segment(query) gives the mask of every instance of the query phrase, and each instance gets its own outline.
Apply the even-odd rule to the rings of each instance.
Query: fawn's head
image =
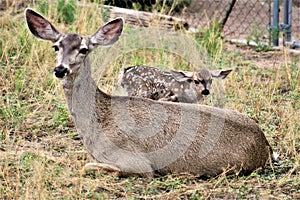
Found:
[[[201,95],[209,95],[210,93],[209,89],[210,90],[213,78],[221,79],[225,79],[227,76],[232,70],[214,70],[210,71],[206,69],[200,69],[200,70],[196,72],[192,72],[178,71],[172,70],[170,71],[174,78],[178,81],[186,81],[190,83],[192,88],[194,88],[196,91],[201,92]]]
[[[93,35],[85,36],[78,34],[65,34],[61,33],[47,20],[42,16],[36,12],[30,9],[26,9],[25,14],[27,24],[31,33],[39,39],[51,41],[53,44],[53,48],[56,54],[56,65],[54,71],[55,76],[60,79],[70,76],[76,75],[80,67],[90,52],[99,46],[108,46],[112,44],[117,41],[122,32],[123,28],[123,18],[117,18],[107,23],[103,26],[98,29]]]

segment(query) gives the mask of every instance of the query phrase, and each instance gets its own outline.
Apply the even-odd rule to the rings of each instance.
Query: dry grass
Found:
[[[264,131],[273,148],[281,155],[279,161],[274,163],[273,169],[268,165],[265,169],[255,172],[248,176],[227,176],[223,175],[207,180],[200,179],[189,175],[172,175],[154,179],[143,179],[134,177],[122,178],[111,172],[95,171],[83,172],[83,165],[93,159],[87,153],[77,134],[66,108],[63,94],[58,81],[53,78],[52,71],[55,64],[54,57],[50,44],[38,41],[30,35],[25,25],[23,14],[12,16],[4,12],[0,19],[0,57],[0,88],[1,92],[0,105],[0,199],[95,199],[110,198],[173,199],[186,198],[195,199],[224,198],[295,199],[300,198],[300,175],[299,170],[300,152],[300,100],[299,57],[293,57],[284,51],[279,52],[257,53],[247,47],[222,50],[215,58],[221,67],[227,68],[229,66],[236,69],[226,80],[227,101],[225,107],[234,109],[244,113],[258,122]],[[120,68],[130,65],[148,63],[179,68],[181,63],[186,68],[191,67],[179,57],[164,52],[145,49],[141,51],[134,51],[115,59],[108,68],[105,80],[100,82],[101,87],[108,91],[112,90],[116,75]],[[57,25],[60,30],[78,32],[85,34],[92,34],[103,22],[97,10],[81,9],[76,13],[76,23],[64,26],[62,23]],[[48,17],[55,21],[55,11],[52,10]],[[125,32],[130,33],[130,29],[126,28]]]

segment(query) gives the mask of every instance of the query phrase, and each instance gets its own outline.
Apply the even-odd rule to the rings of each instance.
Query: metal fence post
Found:
[[[284,35],[284,46],[289,46],[292,48],[298,48],[300,47],[300,43],[294,42],[292,42],[292,14],[293,4],[292,0],[284,0],[284,15],[283,24],[280,25],[280,31],[283,31]]]
[[[282,29],[284,32],[284,38],[285,44],[287,41],[287,43],[291,42],[292,30],[291,31],[292,23],[292,0],[284,0],[284,15],[283,24],[284,22]]]
[[[236,2],[236,0],[231,0],[231,1],[226,9],[226,12],[222,20],[221,21],[221,32],[226,23],[229,17],[230,13],[231,13],[234,6]]]
[[[273,44],[274,46],[278,46],[279,44],[279,0],[274,0],[273,5],[273,24],[271,29]]]

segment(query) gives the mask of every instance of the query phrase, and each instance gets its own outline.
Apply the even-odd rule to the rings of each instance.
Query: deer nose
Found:
[[[204,95],[209,95],[210,93],[208,89],[204,89],[204,91],[203,89],[201,93]]]
[[[68,72],[67,68],[66,68],[61,65],[57,67],[55,67],[54,72],[55,76],[58,78],[63,78],[66,74],[67,76],[67,70]]]

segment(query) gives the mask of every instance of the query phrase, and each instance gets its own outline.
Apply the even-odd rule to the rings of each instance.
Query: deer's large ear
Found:
[[[211,73],[212,77],[220,79],[224,79],[228,76],[227,75],[233,70],[231,69],[227,70],[215,70],[211,71]]]
[[[33,10],[28,8],[25,11],[25,16],[28,27],[32,34],[38,38],[51,41],[54,43],[55,42],[59,39],[61,35],[51,23],[42,16]]]
[[[103,26],[97,30],[97,32],[90,36],[90,48],[92,49],[100,45],[103,46],[107,46],[111,45],[117,41],[122,32],[124,23],[122,18],[117,18],[107,23]]]
[[[178,70],[170,70],[170,72],[174,78],[178,81],[182,82],[183,81],[192,80],[193,76],[193,72],[185,72],[180,70],[176,71]]]

